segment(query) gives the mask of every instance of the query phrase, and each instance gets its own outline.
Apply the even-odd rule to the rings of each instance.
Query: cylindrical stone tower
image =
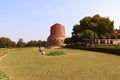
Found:
[[[62,24],[57,23],[55,24],[52,26],[51,25],[50,35],[47,40],[48,47],[58,47],[66,45],[64,43],[64,39],[66,38],[65,35],[65,30],[64,26],[60,25]]]

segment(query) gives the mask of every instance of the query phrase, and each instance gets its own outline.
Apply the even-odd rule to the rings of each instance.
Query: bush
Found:
[[[13,79],[2,71],[0,69],[0,80],[15,80]]]
[[[55,56],[64,55],[66,54],[62,51],[54,51],[50,52],[46,55],[51,56]]]

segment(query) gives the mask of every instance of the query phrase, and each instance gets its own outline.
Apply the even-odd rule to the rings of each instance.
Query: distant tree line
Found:
[[[0,37],[0,48],[14,48],[19,47],[17,48],[26,47],[38,47],[38,46],[42,47],[46,47],[47,43],[46,41],[38,40],[39,41],[34,40],[28,41],[30,42],[25,43],[22,38],[20,39],[16,42],[12,41],[10,38],[4,37]]]

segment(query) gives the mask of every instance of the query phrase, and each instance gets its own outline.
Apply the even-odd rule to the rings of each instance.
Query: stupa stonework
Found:
[[[58,47],[66,45],[64,43],[65,37],[66,39],[65,34],[65,30],[64,26],[60,25],[62,24],[57,23],[55,24],[52,26],[51,25],[50,35],[47,40],[48,47]]]

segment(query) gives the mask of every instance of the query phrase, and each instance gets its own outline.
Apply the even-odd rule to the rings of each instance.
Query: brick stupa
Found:
[[[52,27],[51,25],[50,35],[47,40],[47,43],[48,47],[60,47],[66,45],[64,43],[65,37],[66,39],[65,34],[65,30],[64,26],[58,23],[54,24]]]

